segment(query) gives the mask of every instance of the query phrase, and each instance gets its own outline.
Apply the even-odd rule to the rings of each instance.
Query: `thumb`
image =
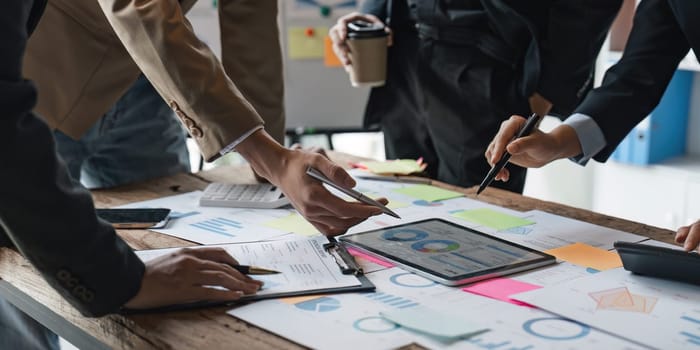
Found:
[[[333,182],[347,188],[353,188],[356,184],[355,180],[341,167],[326,158],[322,156],[318,155],[315,162],[314,167],[324,174],[329,179]]]
[[[515,140],[508,145],[507,144],[506,150],[512,155],[518,155],[533,150],[537,145],[537,141],[534,137],[530,136],[526,136]]]

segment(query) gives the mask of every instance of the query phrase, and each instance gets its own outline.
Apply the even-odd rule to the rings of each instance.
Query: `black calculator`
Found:
[[[637,274],[679,281],[700,285],[700,256],[696,251],[692,252],[686,252],[682,250],[647,245],[638,243],[623,242],[617,241],[614,245],[622,260],[625,269]]]

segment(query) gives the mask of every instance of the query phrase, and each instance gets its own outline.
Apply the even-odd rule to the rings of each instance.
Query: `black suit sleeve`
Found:
[[[606,147],[593,158],[599,161],[604,162],[633,127],[648,115],[659,102],[679,63],[687,53],[690,47],[679,25],[666,0],[643,0],[638,6],[631,34],[621,60],[607,71],[602,85],[589,93],[575,112],[591,116],[601,129],[607,142]]]
[[[372,14],[376,16],[382,20],[386,20],[387,14],[387,0],[367,0],[362,3],[360,11],[361,13]],[[392,0],[395,1],[407,1],[405,0]]]
[[[55,289],[83,314],[90,316],[99,316],[116,311],[138,292],[144,271],[144,265],[108,225],[96,218],[92,199],[88,192],[72,183],[63,163],[57,158],[51,131],[46,124],[31,112],[36,102],[36,91],[32,84],[21,77],[21,62],[28,35],[28,26],[33,0],[3,0],[0,16],[0,159],[3,165],[0,174],[0,233],[6,235],[0,241],[10,241],[42,274]]]
[[[610,27],[622,4],[622,0],[553,0],[549,9],[548,20],[541,41],[542,68],[537,90],[541,95],[554,104],[552,113],[562,115],[569,115],[592,86],[594,67],[596,59]]]

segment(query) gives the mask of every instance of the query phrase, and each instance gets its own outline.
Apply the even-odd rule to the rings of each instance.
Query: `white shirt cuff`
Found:
[[[222,156],[232,151],[242,142],[251,135],[257,131],[263,128],[263,126],[259,125],[250,130],[241,136],[233,142],[225,147],[219,152]]]
[[[575,157],[569,158],[570,160],[579,164],[580,165],[586,165],[588,161],[605,147],[607,143],[603,134],[600,128],[592,118],[583,114],[578,113],[572,115],[565,120],[562,124],[572,127],[575,131],[578,137],[583,153]]]

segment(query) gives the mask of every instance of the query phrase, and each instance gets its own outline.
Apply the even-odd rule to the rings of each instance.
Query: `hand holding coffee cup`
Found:
[[[332,27],[329,33],[333,43],[333,49],[349,74],[352,85],[356,87],[365,86],[380,86],[384,84],[386,77],[386,58],[387,46],[391,45],[391,33],[378,18],[372,15],[354,13],[340,18],[334,27]]]

